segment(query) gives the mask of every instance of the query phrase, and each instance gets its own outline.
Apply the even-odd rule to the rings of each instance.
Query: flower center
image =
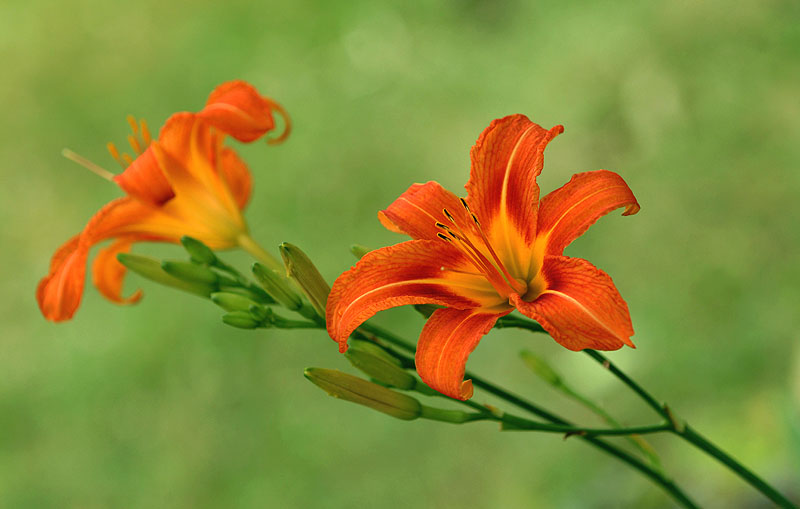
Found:
[[[460,224],[452,214],[445,208],[443,212],[451,226],[436,221],[436,226],[444,232],[436,233],[439,238],[453,245],[464,253],[479,272],[486,277],[490,283],[501,296],[506,297],[513,292],[523,296],[528,290],[528,283],[512,276],[502,262],[486,236],[476,215],[472,213],[465,199],[459,198],[468,216],[472,220],[472,224]]]

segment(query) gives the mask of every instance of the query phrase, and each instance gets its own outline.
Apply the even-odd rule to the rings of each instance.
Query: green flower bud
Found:
[[[414,389],[417,384],[416,378],[403,369],[399,361],[382,349],[368,341],[351,340],[350,347],[344,355],[352,365],[380,383],[405,390]]]
[[[303,291],[320,317],[324,317],[327,300],[330,291],[330,287],[321,275],[308,256],[296,246],[289,243],[283,243],[279,247],[286,269],[287,275],[295,281]]]
[[[416,399],[354,376],[335,370],[320,368],[307,368],[304,373],[307,379],[327,392],[331,396],[363,405],[403,420],[412,420],[418,418],[422,412],[422,407]]]
[[[184,236],[180,238],[181,243],[189,254],[192,260],[198,263],[210,265],[214,264],[218,258],[210,248],[200,241],[194,238],[188,236]]]
[[[286,308],[292,310],[299,310],[302,306],[302,298],[291,288],[288,280],[277,272],[257,262],[252,266],[252,271],[255,276],[269,295]]]
[[[205,284],[185,281],[174,277],[163,270],[160,260],[145,256],[127,253],[120,253],[116,255],[119,262],[131,271],[157,283],[161,284],[206,297],[210,295],[213,290],[212,286]]]
[[[525,351],[520,352],[520,356],[525,364],[538,376],[553,386],[559,386],[563,385],[562,379],[544,359],[529,351],[525,350]]]
[[[248,311],[252,305],[259,305],[254,301],[241,295],[235,293],[223,292],[216,292],[211,294],[211,301],[227,311]]]
[[[254,329],[260,326],[261,322],[256,319],[247,311],[232,311],[222,316],[223,322],[234,327],[245,329]]]
[[[213,271],[207,267],[191,263],[180,261],[163,261],[161,264],[162,269],[172,276],[184,281],[214,285],[218,282],[219,276]]]
[[[358,244],[353,244],[350,248],[351,253],[357,258],[360,259],[366,254],[372,250],[362,245]]]

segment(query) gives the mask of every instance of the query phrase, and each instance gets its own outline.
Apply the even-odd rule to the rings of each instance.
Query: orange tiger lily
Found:
[[[241,211],[251,194],[251,176],[245,164],[232,149],[223,145],[226,135],[243,142],[252,142],[275,128],[273,110],[286,118],[286,131],[269,143],[281,141],[288,133],[288,118],[280,105],[262,96],[248,83],[241,81],[223,83],[211,93],[205,107],[198,113],[176,113],[168,119],[156,140],[152,140],[144,121],[139,125],[130,118],[134,134],[128,138],[137,155],[135,161],[125,154],[121,156],[112,143],[108,150],[125,168],[124,172],[111,178],[127,195],[109,202],[93,216],[82,232],[74,236],[57,250],[52,259],[49,274],[40,281],[37,290],[37,299],[42,313],[48,320],[59,321],[70,319],[79,306],[83,291],[89,248],[103,240],[114,239],[113,243],[99,252],[93,264],[93,281],[100,293],[115,303],[134,303],[142,297],[141,290],[126,298],[121,294],[125,268],[116,260],[116,254],[128,251],[133,243],[141,241],[178,242],[183,235],[195,237],[215,250],[240,246],[253,249]]]
[[[604,170],[575,174],[567,184],[540,199],[536,179],[543,167],[543,152],[548,142],[563,131],[562,125],[546,130],[520,114],[493,121],[471,149],[471,171],[466,198],[459,198],[435,182],[413,185],[378,216],[387,229],[412,236],[413,240],[372,251],[335,281],[326,307],[328,334],[346,351],[348,337],[363,322],[380,310],[407,304],[431,304],[446,306],[432,313],[421,334],[416,355],[416,369],[424,382],[445,395],[464,400],[472,396],[472,382],[463,380],[468,356],[499,318],[516,309],[536,321],[560,344],[571,350],[592,349],[613,350],[632,343],[633,330],[628,308],[609,276],[585,260],[563,256],[563,249],[600,217],[623,206],[625,216],[637,213],[640,207],[630,189],[619,175]]]

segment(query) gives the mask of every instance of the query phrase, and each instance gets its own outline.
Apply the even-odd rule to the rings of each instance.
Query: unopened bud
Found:
[[[255,276],[269,295],[286,308],[292,310],[299,310],[302,306],[302,299],[290,286],[289,281],[274,270],[273,270],[257,262],[252,267],[252,271]]]
[[[351,340],[350,347],[344,355],[352,365],[375,380],[383,384],[405,390],[410,390],[416,387],[417,383],[416,378],[403,369],[400,362],[380,347],[368,341]]]
[[[210,265],[216,262],[217,258],[213,251],[210,248],[200,241],[192,237],[184,236],[180,238],[181,243],[189,254],[192,260],[198,263]]]
[[[366,254],[372,250],[362,245],[358,244],[353,244],[350,248],[351,253],[357,258],[360,259]]]
[[[525,364],[537,375],[544,380],[554,386],[559,386],[563,385],[562,379],[544,359],[525,349],[524,351],[520,352],[520,356]]]
[[[180,261],[163,261],[161,264],[162,269],[171,275],[181,280],[191,282],[202,283],[210,285],[214,285],[219,281],[219,276],[213,271],[207,267],[191,263]]]
[[[283,243],[279,247],[283,261],[286,267],[287,275],[295,281],[300,287],[308,298],[314,308],[321,317],[325,316],[325,310],[328,296],[330,292],[330,287],[307,255],[295,245],[288,243]]]
[[[211,294],[211,301],[227,311],[248,311],[252,305],[258,305],[255,301],[241,295],[235,293],[223,292],[216,292]]]
[[[234,327],[245,329],[256,329],[262,323],[256,319],[247,311],[232,311],[222,316],[223,322]]]
[[[307,368],[304,373],[307,379],[327,392],[331,396],[363,405],[403,420],[412,420],[418,418],[422,412],[422,407],[417,400],[404,394],[399,393],[363,379],[335,370],[320,368]]]
[[[117,256],[118,261],[128,269],[154,282],[199,295],[208,297],[214,289],[209,285],[201,283],[188,282],[174,277],[163,270],[160,260],[145,256],[127,253],[119,253]]]

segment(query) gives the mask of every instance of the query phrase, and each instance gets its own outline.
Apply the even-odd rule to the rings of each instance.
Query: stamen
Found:
[[[142,152],[141,146],[138,139],[134,136],[132,135],[128,135],[127,139],[133,150],[139,156]]]
[[[123,161],[126,163],[126,167],[131,165],[133,162],[133,160],[131,156],[126,153],[123,153],[122,156]]]
[[[448,242],[452,242],[448,237],[441,233],[437,233],[437,236],[441,239]]]
[[[455,225],[455,220],[453,217],[445,207],[443,210],[443,212],[448,219]]]
[[[126,119],[130,126],[134,135],[138,134],[138,125],[134,116],[132,115],[128,115],[127,114]]]
[[[62,150],[62,155],[66,158],[74,162],[83,166],[97,175],[106,180],[113,182],[115,174],[105,169],[72,151],[66,148]]]
[[[114,143],[108,141],[107,145],[107,149],[111,155],[118,163],[124,171],[127,166],[123,161]]]
[[[465,199],[463,198],[459,198],[460,201],[462,205],[466,210],[468,212],[471,214],[470,208],[469,207]],[[474,214],[473,217],[475,217]]]
[[[141,133],[144,144],[145,147],[149,146],[152,140],[146,121],[143,119],[140,120]]]
[[[474,272],[461,270],[457,269],[453,269],[445,267],[441,267],[440,270],[443,271],[451,272],[468,275],[474,276],[485,277],[485,274],[478,272]]]
[[[435,225],[436,227],[449,231],[450,229],[449,227],[439,222],[436,222]]]
[[[507,281],[516,292],[520,294],[527,292],[527,285],[524,285],[512,277],[499,258],[484,232],[476,216],[471,213],[471,215],[477,227],[479,233],[484,243],[487,247],[494,261],[501,270]]]

